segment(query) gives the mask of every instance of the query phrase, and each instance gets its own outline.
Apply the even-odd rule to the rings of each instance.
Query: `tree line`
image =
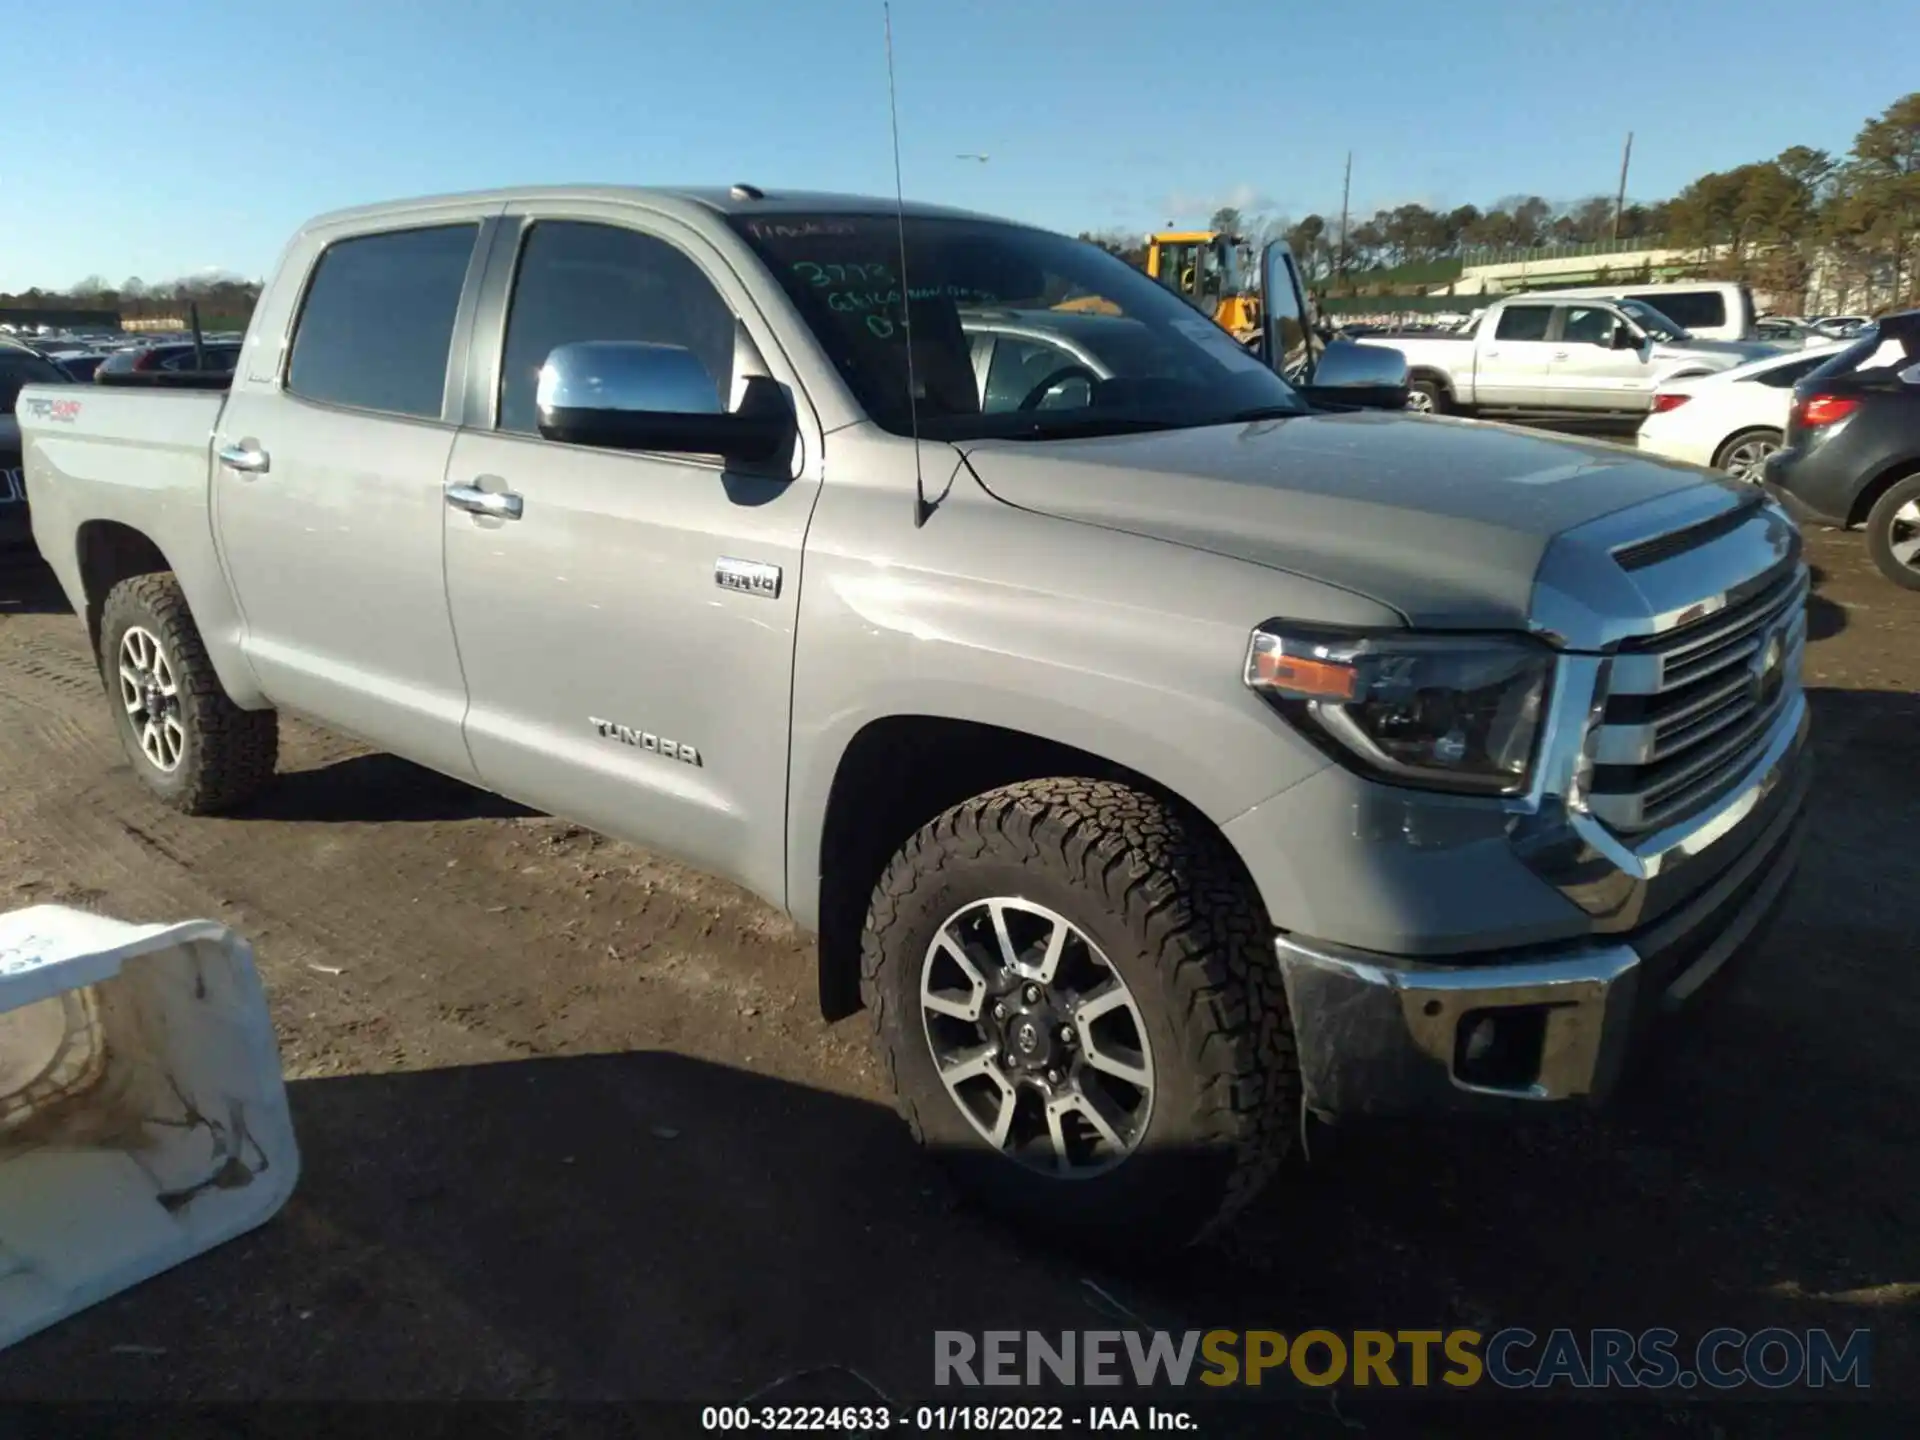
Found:
[[[1805,296],[1819,266],[1847,293],[1871,295],[1883,306],[1920,303],[1920,93],[1914,91],[1865,122],[1845,155],[1794,145],[1773,158],[1702,175],[1669,199],[1616,206],[1614,197],[1597,195],[1558,205],[1536,194],[1504,197],[1485,210],[1469,204],[1442,211],[1411,203],[1350,219],[1342,248],[1339,218],[1315,213],[1298,220],[1223,207],[1211,216],[1208,228],[1239,234],[1257,246],[1285,238],[1310,280],[1334,293],[1357,293],[1385,272],[1468,260],[1475,252],[1568,247],[1619,239],[1697,252],[1704,268],[1754,285],[1788,301]],[[1109,231],[1082,235],[1142,267],[1146,246],[1140,237]]]
[[[250,316],[262,288],[261,283],[225,275],[192,277],[151,284],[132,276],[115,286],[95,274],[64,290],[47,291],[36,287],[16,294],[0,293],[0,309],[37,310],[95,309],[118,312],[123,318],[174,317],[185,319],[190,305],[197,303],[203,315],[244,320]]]

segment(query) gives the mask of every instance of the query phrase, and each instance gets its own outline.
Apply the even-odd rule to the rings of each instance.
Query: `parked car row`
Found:
[[[1904,588],[1920,589],[1920,310],[1871,321],[1849,341],[1822,339],[1800,349],[1710,376],[1671,381],[1659,387],[1635,440],[1643,451],[1724,471],[1738,480],[1765,485],[1801,522],[1863,530],[1868,553],[1883,576]]]
[[[1831,342],[1814,351],[1798,350],[1766,357],[1716,374],[1678,379],[1660,385],[1653,395],[1649,414],[1636,433],[1639,448],[1662,456],[1724,471],[1739,479],[1757,483],[1766,459],[1781,447],[1787,426],[1794,385],[1834,355],[1839,345]]]
[[[1779,353],[1777,348],[1757,342],[1700,339],[1642,300],[1531,292],[1495,302],[1469,330],[1453,335],[1401,331],[1368,336],[1369,342],[1392,346],[1406,355],[1412,374],[1410,408],[1437,413],[1475,414],[1523,420],[1636,423],[1649,412],[1655,390],[1670,380],[1713,373]]]
[[[1765,460],[1763,478],[1769,490],[1803,522],[1864,529],[1867,551],[1881,574],[1903,588],[1920,590],[1920,309],[1880,318],[1848,345],[1796,383],[1782,446]]]
[[[60,367],[78,382],[93,379],[103,368],[111,374],[159,368],[169,370],[191,368],[194,345],[177,331],[147,333],[46,331],[22,332],[16,329],[0,336],[0,341],[32,350]],[[202,335],[209,370],[230,370],[242,336],[230,331]]]

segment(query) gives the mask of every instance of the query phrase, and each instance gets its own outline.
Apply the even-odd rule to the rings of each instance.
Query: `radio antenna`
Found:
[[[888,79],[889,104],[896,191],[896,207],[901,299],[905,339],[910,428],[913,445],[915,476],[914,522],[916,529],[923,527],[928,517],[923,474],[917,410],[917,394],[907,258],[904,206],[890,3],[882,3]]]

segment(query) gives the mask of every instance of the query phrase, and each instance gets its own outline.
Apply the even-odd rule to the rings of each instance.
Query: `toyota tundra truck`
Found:
[[[19,404],[35,537],[86,627],[133,772],[162,801],[194,815],[241,808],[275,773],[278,714],[301,715],[459,779],[732,879],[818,935],[818,995],[829,1020],[867,1010],[904,1120],[970,1191],[1020,1223],[1089,1241],[1186,1243],[1220,1225],[1281,1165],[1304,1118],[1537,1109],[1603,1099],[1651,1026],[1757,938],[1790,886],[1808,781],[1801,667],[1808,574],[1796,527],[1761,491],[1618,448],[1403,412],[1406,371],[1331,345],[1292,383],[1174,295],[1089,243],[944,208],[736,187],[708,192],[579,187],[477,194],[333,213],[299,230],[260,299],[233,375],[25,390]],[[1265,356],[1296,351],[1304,306],[1270,256]]]

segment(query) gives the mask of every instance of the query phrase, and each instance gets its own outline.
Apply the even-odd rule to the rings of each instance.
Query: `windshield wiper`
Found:
[[[1216,423],[1248,423],[1267,420],[1298,417],[1309,413],[1304,406],[1291,406],[1269,405],[1250,408],[1232,413]]]

